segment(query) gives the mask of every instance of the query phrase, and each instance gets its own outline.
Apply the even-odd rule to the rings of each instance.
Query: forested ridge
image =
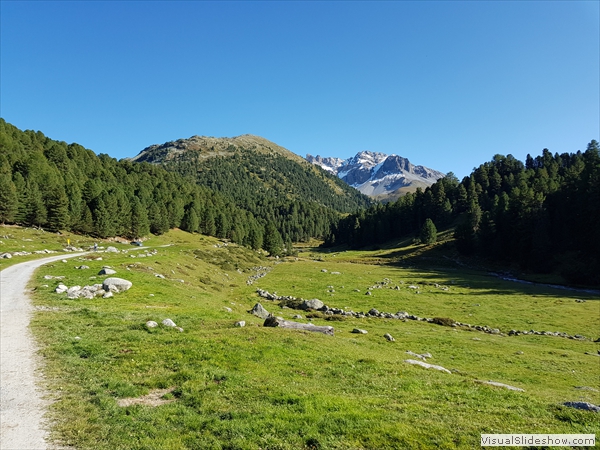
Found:
[[[478,256],[510,265],[517,265],[523,270],[540,273],[558,272],[572,283],[600,285],[600,239],[598,235],[600,220],[600,158],[598,142],[592,141],[584,152],[553,154],[546,148],[541,155],[534,158],[528,155],[525,164],[511,156],[496,155],[492,160],[481,165],[460,182],[452,173],[427,188],[405,196],[392,203],[378,204],[342,219],[332,228],[325,245],[348,244],[353,247],[361,247],[419,233],[427,219],[431,219],[438,229],[455,226],[455,243],[460,253]]]
[[[22,131],[0,118],[0,223],[14,223],[45,228],[56,231],[67,230],[100,237],[121,236],[136,238],[152,233],[160,234],[174,227],[231,240],[256,249],[263,248],[275,253],[282,253],[284,242],[274,220],[259,220],[249,211],[238,207],[228,198],[206,187],[200,186],[194,181],[155,165],[124,160],[119,161],[104,154],[97,155],[78,144],[69,144],[50,139],[40,132]]]
[[[285,149],[263,138],[250,135],[245,135],[237,138],[211,138],[196,136],[191,138],[149,147],[134,159],[161,165],[167,169],[193,179],[199,184],[221,194],[265,223],[272,222],[275,226],[286,243],[306,241],[312,237],[323,238],[340,217],[340,213],[348,213],[370,206],[373,201],[336,177],[309,163]]]

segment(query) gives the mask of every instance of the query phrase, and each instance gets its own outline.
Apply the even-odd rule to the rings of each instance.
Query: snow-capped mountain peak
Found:
[[[418,187],[425,187],[433,184],[439,179],[444,177],[444,173],[422,166],[414,166],[408,159],[394,154],[388,155],[383,153],[367,151],[362,151],[347,160],[336,158],[307,155],[306,159],[311,162],[336,175],[350,185],[367,195],[382,198],[393,198],[414,190]]]

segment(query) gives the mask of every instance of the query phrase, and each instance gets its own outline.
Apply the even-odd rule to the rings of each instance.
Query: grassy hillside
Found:
[[[148,252],[122,246],[128,253],[91,255],[81,260],[44,266],[36,275],[34,332],[42,347],[47,383],[58,399],[51,413],[56,421],[53,437],[79,449],[286,449],[479,448],[480,433],[597,433],[598,414],[561,406],[564,401],[600,402],[597,356],[585,354],[598,352],[599,296],[514,283],[451,266],[424,247],[372,251],[327,253],[305,247],[296,258],[268,260],[253,251],[211,238],[174,231],[149,241]],[[270,311],[289,320],[299,313],[307,323],[306,314],[258,297],[255,288],[303,298],[319,298],[330,306],[366,312],[372,308],[387,312],[405,311],[424,317],[447,317],[463,322],[509,330],[550,330],[585,335],[585,341],[538,335],[494,335],[419,321],[375,318],[332,320],[319,312],[311,321],[316,325],[334,325],[335,336],[261,326],[264,321],[246,313],[258,300]],[[100,283],[99,269],[110,264],[119,276],[133,281],[133,288],[110,299],[68,299],[53,292],[58,280],[45,280],[44,275],[63,276],[67,286]],[[450,369],[450,374],[406,364],[407,351],[432,353],[428,362]],[[143,326],[147,320],[161,321],[170,317],[184,332],[162,326],[150,330]],[[413,252],[431,258],[431,270],[410,266]],[[522,393],[482,384],[476,380],[492,380],[525,389]],[[154,393],[164,403],[155,407],[148,395]],[[129,397],[143,404],[118,405]],[[268,275],[246,284],[257,271]],[[366,335],[350,333],[355,327],[369,331]],[[391,343],[382,337],[388,332],[397,340]],[[245,328],[233,327],[238,320],[246,320]],[[74,269],[84,262],[89,270]]]

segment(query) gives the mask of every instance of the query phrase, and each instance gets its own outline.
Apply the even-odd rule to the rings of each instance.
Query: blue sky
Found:
[[[539,155],[544,147],[558,153],[584,150],[589,141],[600,137],[600,10],[598,1],[511,1],[289,2],[31,1],[1,1],[0,115],[20,129],[39,130],[53,139],[73,142],[120,159],[133,156],[147,146],[194,135],[235,136],[248,133],[262,136],[297,153],[347,158],[362,150],[400,154],[413,162],[462,177],[497,153],[524,158],[526,154]]]

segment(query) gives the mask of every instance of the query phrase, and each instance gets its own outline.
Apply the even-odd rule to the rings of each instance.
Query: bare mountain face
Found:
[[[345,159],[307,155],[306,159],[312,163],[318,165],[328,172],[335,174],[341,179],[364,194],[382,200],[392,200],[408,192],[413,192],[419,187],[424,188],[433,184],[439,179],[443,178],[445,174],[420,165],[415,166],[407,159],[400,156],[368,151],[358,152],[353,158]]]
[[[187,159],[191,154],[201,159],[219,156],[229,156],[241,149],[251,150],[262,154],[277,154],[300,163],[304,163],[304,159],[290,151],[262,137],[248,134],[230,138],[226,137],[219,138],[202,136],[193,136],[187,139],[181,139],[160,144],[152,145],[144,149],[137,155],[130,160],[140,162],[165,163],[179,159]]]

